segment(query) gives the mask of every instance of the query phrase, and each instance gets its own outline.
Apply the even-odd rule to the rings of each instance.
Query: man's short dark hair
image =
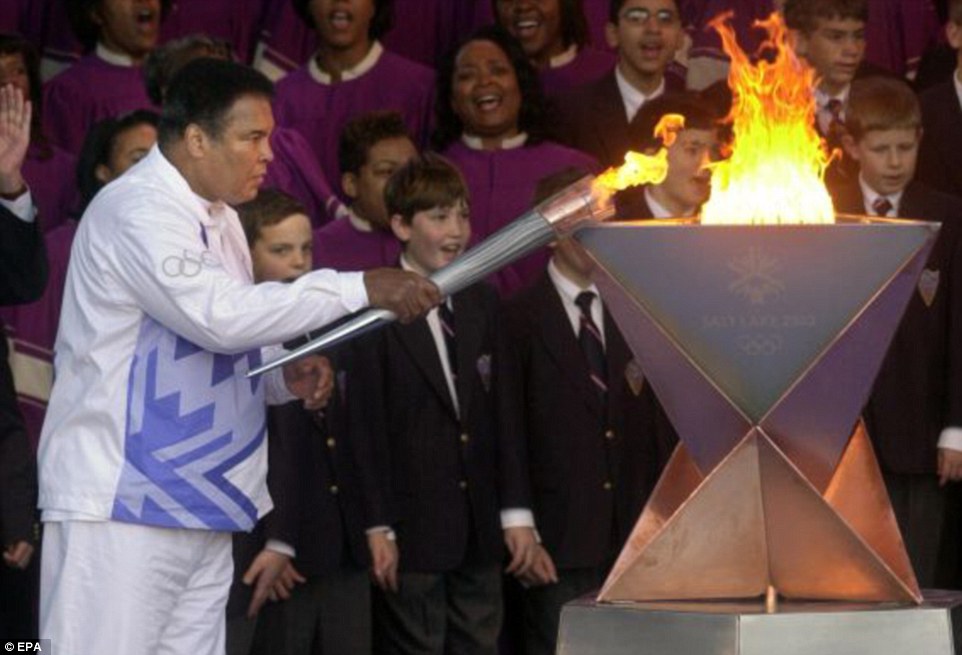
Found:
[[[412,139],[400,113],[393,111],[376,111],[364,114],[352,120],[345,126],[340,135],[338,151],[339,168],[342,175],[349,173],[358,174],[362,166],[367,163],[370,151],[376,144],[387,139],[404,138]]]
[[[375,10],[368,31],[368,36],[371,41],[381,38],[391,28],[393,15],[392,0],[373,0]],[[311,0],[292,0],[295,11],[300,18],[313,29],[317,29],[310,9]],[[461,0],[449,0],[456,2]]]
[[[866,22],[868,18],[868,0],[786,0],[783,9],[786,26],[808,36],[818,28],[819,21],[828,20],[843,20],[848,19]]]
[[[610,0],[609,11],[609,22],[618,25],[619,13],[628,0]],[[673,4],[675,5],[675,10],[680,14],[681,7],[679,5],[679,0],[673,0]]]
[[[180,139],[189,125],[196,124],[215,140],[221,136],[226,126],[226,117],[237,100],[245,96],[258,96],[270,100],[273,96],[273,85],[263,74],[249,67],[232,62],[208,58],[199,58],[187,64],[173,77],[167,90],[158,131],[158,141],[161,147]]]
[[[67,18],[72,31],[85,50],[90,50],[95,46],[99,38],[101,27],[94,20],[92,15],[94,11],[100,8],[104,0],[60,0],[66,4]],[[166,17],[171,7],[171,0],[161,0],[161,20]]]

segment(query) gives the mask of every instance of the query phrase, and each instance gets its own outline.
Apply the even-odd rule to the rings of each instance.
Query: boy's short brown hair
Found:
[[[469,204],[469,191],[462,175],[455,165],[443,157],[433,152],[427,152],[414,158],[395,171],[387,182],[384,190],[385,202],[389,215],[399,215],[404,223],[411,224],[415,213],[438,207],[450,207],[462,202]]]
[[[260,191],[255,198],[240,205],[236,208],[250,248],[252,248],[261,235],[261,230],[281,222],[292,215],[301,214],[309,217],[307,210],[301,202],[284,192],[276,189],[265,189]]]
[[[815,31],[818,27],[818,20],[824,20],[851,19],[864,22],[868,21],[868,0],[785,0],[783,13],[787,27],[808,35]]]
[[[907,83],[897,78],[884,76],[873,76],[855,80],[852,84],[845,119],[845,130],[858,143],[867,133],[873,131],[897,129],[921,129],[921,111],[918,99],[915,93]]]

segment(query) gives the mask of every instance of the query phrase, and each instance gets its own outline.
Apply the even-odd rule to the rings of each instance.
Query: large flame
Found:
[[[705,224],[818,223],[834,223],[834,211],[830,196],[824,184],[824,174],[831,158],[815,128],[814,70],[797,58],[787,42],[785,25],[781,16],[776,13],[755,24],[768,32],[768,39],[763,47],[774,48],[774,60],[752,64],[746,54],[737,44],[733,29],[727,24],[732,14],[728,12],[713,19],[710,24],[720,35],[724,49],[732,61],[728,82],[733,94],[733,106],[728,119],[732,122],[734,138],[730,159],[712,165],[711,199],[703,206],[701,220]]]
[[[667,149],[675,142],[678,132],[684,129],[684,117],[676,114],[666,114],[659,121],[653,133],[663,142],[663,147],[653,155],[646,155],[631,151],[625,154],[625,163],[619,167],[610,168],[595,178],[592,189],[592,195],[606,202],[614,192],[623,190],[629,187],[646,184],[661,184],[668,174]]]

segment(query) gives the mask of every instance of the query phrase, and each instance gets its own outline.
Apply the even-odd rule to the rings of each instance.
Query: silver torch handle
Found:
[[[558,238],[572,234],[586,224],[604,221],[613,216],[614,210],[609,193],[595,189],[593,176],[586,176],[558,192],[501,229],[448,265],[436,271],[428,278],[439,287],[442,297],[447,297],[489,276],[520,258]],[[388,310],[371,308],[359,314],[352,319],[278,358],[250,371],[248,377],[256,376],[310,354],[330,348],[396,320],[396,315]]]

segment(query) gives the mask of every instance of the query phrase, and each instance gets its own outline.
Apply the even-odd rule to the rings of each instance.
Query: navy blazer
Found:
[[[942,226],[919,283],[911,298],[880,369],[864,412],[865,421],[883,470],[901,474],[934,474],[936,470],[938,438],[943,428],[950,426],[962,427],[962,340],[958,335],[962,312],[962,201],[913,181],[904,191],[899,212],[901,217],[940,222]],[[864,202],[860,187],[855,183],[835,191],[835,207],[839,213],[865,214]]]

